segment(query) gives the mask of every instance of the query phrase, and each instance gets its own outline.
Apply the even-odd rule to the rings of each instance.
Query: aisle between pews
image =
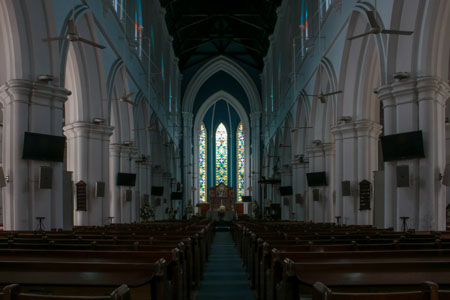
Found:
[[[200,288],[198,292],[196,300],[218,300],[225,299],[254,300],[255,298],[250,286],[247,275],[243,270],[239,253],[233,242],[230,232],[217,232],[213,241],[210,254],[203,279],[200,283]]]

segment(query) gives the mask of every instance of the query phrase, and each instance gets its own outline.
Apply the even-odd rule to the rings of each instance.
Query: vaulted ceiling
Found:
[[[261,71],[263,67],[263,59],[267,52],[269,45],[268,37],[273,32],[277,17],[276,8],[280,5],[282,0],[160,0],[161,4],[166,10],[166,22],[170,33],[174,38],[174,50],[180,60],[179,65],[181,71],[194,66],[201,64],[218,55],[222,55]]]

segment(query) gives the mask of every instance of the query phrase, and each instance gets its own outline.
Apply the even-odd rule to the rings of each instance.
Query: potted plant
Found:
[[[149,203],[144,203],[140,210],[140,215],[141,219],[143,222],[147,222],[154,218],[155,216],[153,207],[150,206]]]

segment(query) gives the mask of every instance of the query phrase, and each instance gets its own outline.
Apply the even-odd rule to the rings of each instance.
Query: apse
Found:
[[[199,184],[199,202],[208,202],[208,189],[221,183],[234,188],[237,202],[242,201],[242,197],[245,192],[245,139],[244,126],[240,117],[233,105],[222,99],[212,104],[203,117],[198,138]]]

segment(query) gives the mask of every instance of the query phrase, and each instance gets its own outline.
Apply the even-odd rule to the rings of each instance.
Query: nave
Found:
[[[242,267],[240,254],[232,238],[231,233],[227,231],[220,231],[216,233],[211,245],[211,249],[206,266],[203,279],[200,283],[200,287],[195,300],[205,300],[214,299],[221,300],[230,299],[251,300],[255,299],[252,289],[246,273]]]

